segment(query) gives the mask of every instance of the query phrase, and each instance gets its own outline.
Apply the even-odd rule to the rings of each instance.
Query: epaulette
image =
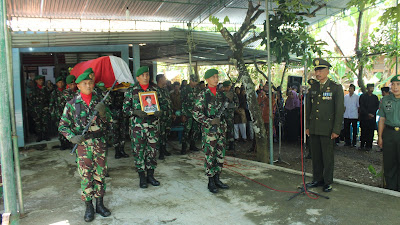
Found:
[[[314,79],[309,79],[308,82],[308,84],[312,85],[316,83],[318,83],[318,81]]]

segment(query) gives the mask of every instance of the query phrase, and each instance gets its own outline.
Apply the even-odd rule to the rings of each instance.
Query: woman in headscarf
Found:
[[[293,90],[288,91],[288,96],[286,100],[285,107],[286,114],[285,123],[285,132],[286,140],[290,142],[294,142],[298,141],[298,138],[300,134],[300,121],[302,121],[300,117],[300,101],[297,92]]]

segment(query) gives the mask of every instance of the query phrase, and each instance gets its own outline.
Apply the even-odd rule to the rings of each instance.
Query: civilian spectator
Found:
[[[376,113],[379,107],[379,101],[377,96],[373,94],[374,84],[367,84],[367,93],[361,95],[359,99],[360,111],[360,115],[359,120],[360,118],[361,134],[361,142],[359,150],[366,150],[368,151],[372,149],[373,138],[374,136],[374,132],[376,128]]]
[[[286,116],[285,119],[285,132],[286,140],[290,142],[294,142],[298,141],[298,138],[300,134],[300,121],[302,121],[302,118],[300,118],[300,101],[296,91],[295,90],[291,90],[286,100],[285,107]]]
[[[344,130],[345,142],[345,146],[349,146],[356,147],[357,137],[357,130],[358,116],[359,106],[360,108],[359,100],[359,96],[355,94],[354,95],[355,90],[355,86],[352,84],[350,84],[349,89],[349,94],[345,95],[344,100],[345,111],[344,114]],[[350,139],[350,125],[352,125],[352,139]]]

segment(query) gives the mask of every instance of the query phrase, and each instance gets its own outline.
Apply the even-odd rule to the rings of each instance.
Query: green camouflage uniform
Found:
[[[125,141],[127,125],[127,119],[122,110],[123,106],[124,98],[124,92],[116,91],[112,91],[110,94],[112,104],[110,106],[111,111],[113,116],[112,131],[113,146],[115,149],[119,148],[123,149],[125,145]]]
[[[184,131],[183,135],[182,144],[186,146],[190,146],[190,142],[196,141],[199,138],[200,134],[200,125],[193,117],[193,110],[195,103],[195,99],[200,90],[198,87],[193,88],[189,85],[187,85],[182,89],[181,94],[182,112],[182,116],[186,116],[187,119],[184,125]]]
[[[48,121],[50,121],[50,111],[49,107],[50,99],[50,93],[47,88],[44,85],[42,89],[39,89],[36,84],[32,89],[31,97],[28,102],[29,106],[32,110],[32,114],[35,125],[35,130],[37,135],[44,137],[47,135],[48,125]]]
[[[159,148],[160,150],[160,146],[166,146],[167,139],[168,133],[170,129],[171,119],[172,113],[172,109],[171,107],[172,105],[169,93],[167,89],[165,88],[159,88],[158,91],[158,96],[160,107],[163,113],[160,119],[159,124],[160,122],[159,137]]]
[[[239,105],[239,100],[237,95],[232,88],[228,91],[233,93],[233,99],[231,100],[228,99],[229,103],[229,108],[226,109],[224,113],[225,118],[227,126],[226,138],[227,144],[232,149],[233,149],[234,141],[234,113],[237,108]]]
[[[107,113],[105,118],[96,117],[89,130],[86,136],[86,140],[82,144],[78,145],[77,152],[78,159],[77,161],[79,174],[81,178],[82,200],[85,201],[90,201],[94,197],[96,198],[104,196],[106,188],[105,181],[105,172],[107,168],[106,155],[106,142],[104,136],[104,134],[107,124],[112,122],[111,114]],[[95,106],[102,100],[102,99],[93,92],[91,101],[89,106],[83,101],[81,95],[79,94],[73,99],[67,102],[60,120],[59,131],[69,140],[76,135],[81,135],[91,116]]]
[[[137,82],[134,86],[130,87],[126,93],[123,106],[123,110],[126,115],[129,116],[129,131],[135,163],[136,168],[138,172],[142,172],[148,170],[155,169],[157,165],[156,157],[157,153],[158,131],[158,118],[154,116],[150,116],[146,118],[142,118],[138,117],[133,114],[134,110],[141,110],[141,107],[139,97],[139,92],[145,92]],[[157,87],[151,84],[150,84],[146,91],[157,91]]]
[[[63,95],[65,103],[73,99],[75,95],[77,92],[78,91],[74,91],[68,88],[67,88],[63,90]]]
[[[58,127],[61,116],[63,113],[64,108],[66,103],[66,99],[64,97],[64,91],[65,90],[61,91],[57,88],[58,89],[53,90],[50,97],[50,110],[52,119],[55,123],[56,127]],[[60,133],[59,132],[58,136],[60,143],[62,147],[66,147],[69,146],[69,141]]]
[[[211,122],[224,104],[225,97],[222,93],[217,91],[216,96],[207,88],[202,90],[195,100],[195,105],[193,111],[193,117],[201,124],[202,138],[202,147],[205,153],[205,168],[207,177],[212,177],[217,174],[221,173],[224,161],[225,151],[225,146],[226,122],[224,116],[221,117],[220,125],[218,125],[216,131],[212,131],[212,127]]]

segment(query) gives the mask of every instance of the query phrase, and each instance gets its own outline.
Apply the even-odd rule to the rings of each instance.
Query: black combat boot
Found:
[[[84,219],[86,222],[90,222],[94,220],[94,208],[92,202],[92,200],[85,202],[86,206],[86,210],[84,215]]]
[[[171,153],[167,151],[166,144],[163,145],[164,155],[166,156],[170,156],[171,154]]]
[[[213,193],[218,193],[218,190],[215,184],[215,182],[214,177],[209,177],[209,181],[208,186],[209,191]]]
[[[39,134],[38,132],[36,142],[40,142],[44,139],[43,138],[42,134]]]
[[[190,146],[190,150],[193,151],[199,151],[200,149],[195,146],[195,141],[191,141]]]
[[[157,159],[161,160],[164,160],[165,159],[163,147],[164,146],[160,146],[159,153],[159,158]]]
[[[111,213],[103,204],[103,197],[98,197],[100,198],[96,198],[96,213],[97,213],[104,217],[107,217],[111,215]]]
[[[154,186],[159,186],[160,184],[160,182],[155,179],[154,176],[154,169],[151,169],[147,170],[147,182]]]
[[[229,187],[229,186],[225,184],[220,181],[219,174],[216,174],[214,177],[215,185],[220,188],[223,189],[228,189]]]
[[[181,155],[185,155],[186,153],[187,146],[185,142],[183,143],[182,144]]]
[[[121,149],[118,145],[116,148],[115,146],[115,159],[121,159],[119,158],[123,157],[121,153]]]
[[[146,176],[144,171],[140,171],[142,172],[137,172],[139,173],[140,183],[140,188],[146,188],[148,187],[146,179]]]
[[[130,156],[126,153],[125,153],[124,149],[124,145],[122,146],[120,146],[120,153],[123,158],[127,158]]]

